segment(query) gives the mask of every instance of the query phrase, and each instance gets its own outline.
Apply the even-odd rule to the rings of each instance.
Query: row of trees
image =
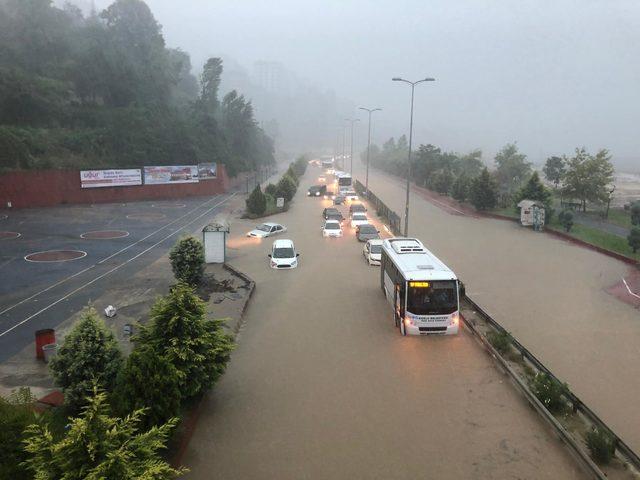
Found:
[[[88,308],[67,336],[57,355],[49,364],[56,384],[63,389],[68,427],[63,431],[56,431],[49,422],[38,419],[32,414],[15,417],[33,398],[20,398],[11,400],[13,418],[18,418],[0,440],[0,452],[10,455],[14,470],[12,478],[101,478],[118,479],[151,478],[158,479],[173,478],[183,471],[171,468],[160,455],[177,423],[182,410],[209,389],[224,372],[234,345],[231,336],[224,332],[222,320],[207,319],[205,304],[194,291],[202,276],[205,255],[201,244],[195,237],[181,239],[172,250],[170,256],[172,267],[178,281],[165,296],[159,298],[151,308],[148,323],[140,326],[132,352],[125,358],[114,335],[94,309]],[[11,438],[14,445],[6,443]]]
[[[234,90],[220,99],[219,89],[223,68],[221,58],[211,58],[206,62],[199,80],[192,75],[190,58],[184,51],[166,47],[160,26],[143,0],[117,0],[103,11],[85,18],[79,9],[68,3],[61,9],[53,6],[50,0],[0,0],[0,140],[0,169],[125,167],[155,164],[190,164],[213,161],[224,164],[231,175],[274,163],[273,142],[256,123],[252,103]]]
[[[306,171],[308,161],[305,156],[300,156],[293,162],[289,166],[286,172],[276,184],[271,183],[265,187],[265,191],[263,193],[259,183],[246,200],[246,209],[247,213],[253,216],[262,216],[266,214],[271,214],[276,212],[276,198],[283,198],[285,202],[285,209],[289,202],[293,199],[298,187],[300,178]]]

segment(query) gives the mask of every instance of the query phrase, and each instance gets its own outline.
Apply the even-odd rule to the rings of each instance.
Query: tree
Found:
[[[566,172],[566,163],[564,158],[555,156],[550,156],[546,161],[543,171],[545,178],[553,183],[556,190],[563,179]]]
[[[282,197],[288,202],[292,200],[296,192],[297,187],[293,179],[287,175],[284,175],[280,180],[277,185],[276,189],[276,193],[277,197]]]
[[[452,174],[449,170],[446,169],[436,173],[433,180],[433,186],[437,192],[443,194],[447,195],[450,191],[454,181],[454,178]]]
[[[540,180],[538,172],[534,172],[530,177],[526,184],[522,186],[520,190],[516,194],[514,199],[516,205],[522,200],[528,199],[529,200],[533,200],[541,202],[545,205],[545,209],[549,209],[551,206],[551,202],[552,194],[543,184]]]
[[[145,415],[141,422],[141,426],[148,427],[160,425],[179,415],[182,396],[180,390],[180,380],[178,372],[171,362],[164,356],[145,345],[141,344],[135,348],[129,356],[125,366],[118,377],[117,384],[113,396],[115,410],[123,417],[136,410],[145,409]]]
[[[294,170],[293,165],[292,163],[287,170],[284,175],[287,176],[289,176],[295,183],[297,187],[299,184],[299,180],[297,175]]]
[[[526,161],[526,155],[519,152],[516,143],[504,145],[501,151],[496,154],[495,161],[497,166],[496,175],[499,184],[503,191],[510,194],[531,174],[531,164]]]
[[[632,225],[636,226],[640,225],[640,201],[636,201],[632,203],[630,208],[631,220]]]
[[[265,194],[261,190],[259,183],[246,200],[246,208],[248,212],[257,215],[262,215],[266,210],[267,202]]]
[[[87,397],[88,404],[79,417],[71,419],[69,426],[60,440],[56,440],[46,425],[36,423],[27,428],[24,443],[29,457],[26,461],[26,467],[34,473],[34,477],[40,480],[70,479],[79,479],[96,480],[100,479],[121,480],[145,479],[150,480],[172,479],[186,471],[184,469],[176,470],[161,458],[160,451],[165,448],[171,431],[175,428],[177,420],[173,419],[161,426],[152,428],[144,432],[140,432],[140,424],[145,411],[139,409],[124,418],[110,417],[106,394],[94,387],[92,396]]]
[[[152,349],[159,355],[165,357],[176,369],[183,400],[193,398],[210,388],[224,371],[233,347],[232,337],[223,332],[223,320],[206,320],[206,305],[195,293],[192,287],[182,282],[172,288],[167,295],[158,299],[151,309],[149,324],[141,329],[139,340],[140,344]]]
[[[452,186],[451,194],[454,199],[460,202],[466,201],[469,196],[471,180],[465,174],[461,174],[455,181]]]
[[[276,197],[277,189],[276,185],[269,183],[265,188],[265,189],[264,193],[273,196],[271,197]]]
[[[63,389],[65,403],[75,412],[85,405],[93,385],[97,383],[101,388],[109,392],[113,390],[118,373],[122,365],[123,359],[116,339],[93,308],[88,308],[82,313],[81,318],[65,338],[64,342],[57,355],[51,360],[49,367],[52,373],[56,384]]]
[[[608,198],[608,186],[613,182],[613,177],[614,169],[610,161],[611,157],[606,149],[600,150],[595,156],[591,156],[583,147],[575,150],[575,156],[568,160],[568,165],[564,180],[563,192],[567,196],[579,199],[582,205],[583,211],[586,211],[587,202],[606,202]]]
[[[200,80],[201,88],[200,101],[209,113],[215,113],[219,106],[218,95],[219,88],[221,81],[221,77],[223,70],[222,59],[215,57],[208,59],[204,65]]]
[[[205,264],[204,248],[201,242],[196,238],[191,236],[180,239],[174,246],[170,252],[169,257],[174,275],[177,280],[191,285],[195,285],[199,284],[204,274]]]
[[[561,225],[562,225],[566,232],[570,232],[571,229],[574,223],[573,220],[573,214],[571,211],[566,210],[562,211],[561,211],[558,217],[559,220]]]
[[[22,447],[23,432],[30,425],[39,421],[34,408],[36,400],[28,388],[22,388],[14,392],[7,398],[0,397],[0,460],[0,479],[27,480],[32,478],[22,463],[27,458],[26,453]]]
[[[497,184],[491,175],[485,167],[479,176],[474,179],[471,183],[470,190],[470,200],[477,210],[486,210],[494,208],[497,202],[498,190]]]
[[[629,234],[627,238],[629,246],[630,246],[634,254],[640,249],[640,227],[632,227]]]
[[[479,175],[483,169],[484,165],[481,159],[482,157],[482,150],[475,150],[460,157],[457,161],[458,166],[457,169],[460,175],[464,174],[469,178],[473,178]]]

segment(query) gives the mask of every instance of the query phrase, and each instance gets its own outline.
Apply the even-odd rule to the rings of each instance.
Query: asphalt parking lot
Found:
[[[109,285],[125,282],[136,272],[165,254],[182,234],[196,233],[223,209],[234,193],[210,197],[185,198],[179,200],[73,206],[5,211],[0,213],[0,361],[6,360],[33,341],[35,331],[44,328],[54,328],[98,296]]]

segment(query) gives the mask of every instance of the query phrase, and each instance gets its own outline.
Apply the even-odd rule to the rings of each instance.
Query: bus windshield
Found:
[[[439,315],[450,314],[454,312],[458,309],[457,300],[457,290],[455,281],[434,281],[432,282],[409,282],[409,287],[407,301],[407,311],[416,315]],[[412,283],[421,284],[420,286],[411,286]]]
[[[349,177],[340,177],[338,180],[338,184],[343,187],[346,186],[351,186],[352,184],[352,179],[349,175]]]

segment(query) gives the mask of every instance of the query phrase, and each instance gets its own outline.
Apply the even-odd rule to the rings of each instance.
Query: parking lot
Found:
[[[267,220],[284,224],[289,230],[277,238],[292,238],[300,255],[298,269],[277,271],[268,266],[272,239],[254,239],[243,236],[258,222],[233,218],[229,243],[230,263],[256,280],[256,290],[247,310],[236,350],[226,373],[205,400],[197,427],[183,462],[192,470],[185,478],[209,479],[214,471],[219,478],[249,479],[262,478],[295,479],[409,479],[582,478],[560,441],[548,430],[464,328],[456,337],[401,337],[394,325],[391,309],[380,290],[379,268],[367,264],[362,255],[362,243],[357,242],[349,226],[342,238],[322,238],[322,210],[330,201],[306,197],[306,191],[321,170],[309,167],[290,210]]]
[[[197,232],[223,209],[234,193],[204,198],[189,198],[180,200],[75,206],[7,211],[0,215],[0,361],[6,360],[33,341],[35,331],[42,328],[54,328],[97,297],[110,285],[122,285],[135,273],[165,254],[181,234]]]

